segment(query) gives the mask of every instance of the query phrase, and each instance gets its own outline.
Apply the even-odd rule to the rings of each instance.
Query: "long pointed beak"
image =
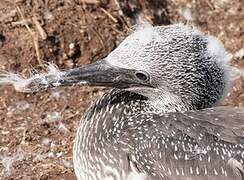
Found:
[[[139,79],[135,76],[136,72],[136,70],[117,67],[110,64],[104,59],[88,65],[87,65],[83,67],[73,69],[65,71],[65,72],[59,82],[61,86],[83,85],[96,86],[104,86],[122,88],[127,88],[135,86],[149,86],[149,83],[141,80]]]
[[[89,86],[103,86],[121,88],[148,87],[152,87],[150,84],[149,79],[138,78],[138,72],[137,70],[121,68],[110,64],[104,59],[97,62],[87,65],[83,67],[72,69],[64,71],[59,71],[55,66],[51,65],[48,68],[49,70],[47,74],[36,74],[28,78],[23,77],[16,74],[4,72],[2,74],[0,71],[0,85],[5,84],[10,84],[14,86],[17,91],[30,93],[31,92],[36,92],[50,88],[60,86],[88,85]],[[142,72],[145,74],[147,72]]]

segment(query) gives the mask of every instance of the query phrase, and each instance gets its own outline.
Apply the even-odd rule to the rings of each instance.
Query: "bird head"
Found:
[[[109,86],[126,89],[147,97],[154,100],[159,99],[171,101],[176,101],[180,100],[193,105],[199,108],[203,108],[212,106],[218,102],[226,93],[230,85],[229,76],[229,63],[230,57],[220,42],[215,38],[211,36],[205,35],[193,28],[180,24],[173,25],[154,27],[147,25],[140,27],[133,33],[129,36],[115,49],[104,59],[88,66],[67,72],[67,77],[71,78],[66,82],[75,83],[83,81],[90,85]]]
[[[56,84],[65,86],[79,84],[79,85],[104,86],[119,88],[134,92],[153,100],[180,101],[198,108],[204,108],[212,106],[217,103],[220,99],[224,97],[230,85],[229,76],[229,65],[230,57],[220,42],[216,38],[202,33],[194,28],[181,24],[153,27],[147,24],[140,26],[130,35],[115,49],[106,57],[101,60],[86,66],[64,71],[58,74],[58,78],[53,78],[56,73],[45,77],[45,88],[51,84],[54,85]]]

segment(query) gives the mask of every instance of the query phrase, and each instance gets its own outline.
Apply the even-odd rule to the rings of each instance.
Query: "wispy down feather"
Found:
[[[49,87],[56,87],[60,85],[59,81],[64,73],[65,72],[60,71],[55,65],[51,64],[50,63],[47,67],[47,73],[38,73],[34,74],[29,77],[22,76],[18,74],[13,73],[4,71],[0,72],[0,85],[6,84],[11,85],[13,85],[16,91],[23,92],[32,93],[30,92],[35,92],[47,89]]]

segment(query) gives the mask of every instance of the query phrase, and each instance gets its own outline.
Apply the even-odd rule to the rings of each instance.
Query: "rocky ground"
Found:
[[[27,75],[36,70],[42,70],[45,65],[50,62],[57,64],[61,68],[71,68],[95,61],[105,56],[120,43],[125,36],[132,32],[132,28],[136,21],[135,18],[138,13],[146,20],[155,25],[161,25],[182,22],[194,25],[206,33],[210,33],[222,41],[229,52],[233,54],[233,65],[244,69],[244,1],[238,0],[172,0],[77,0],[0,0],[0,70],[7,70]],[[80,118],[91,101],[103,93],[104,89],[82,87],[78,88],[61,88],[33,94],[24,94],[15,92],[12,87],[0,87],[0,179],[13,180],[21,179],[62,180],[75,180],[72,164],[72,146],[75,134]],[[244,106],[244,79],[240,77],[236,82],[234,87],[225,104],[236,106]]]

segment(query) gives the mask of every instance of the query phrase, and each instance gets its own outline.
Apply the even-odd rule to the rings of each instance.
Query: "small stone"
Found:
[[[15,3],[17,4],[20,3],[18,4],[24,3],[25,0],[15,0]]]
[[[53,91],[52,90],[50,97],[52,99],[59,100],[61,95],[60,91],[55,91],[57,90]]]
[[[65,127],[65,125],[64,124],[60,122],[59,125],[58,129],[62,132],[65,133],[70,131]]]
[[[73,68],[74,67],[74,63],[73,60],[69,59],[70,60],[67,60],[64,62],[65,68]]]
[[[56,153],[57,158],[61,157],[63,154],[63,152],[58,152],[60,153]]]
[[[61,161],[64,166],[68,168],[72,168],[73,166],[73,161],[72,160],[68,160],[62,159]]]
[[[1,134],[6,135],[10,133],[11,132],[3,130],[2,129]]]
[[[51,141],[50,148],[52,148],[56,147],[56,145],[53,141],[52,143]]]
[[[48,114],[47,115],[45,119],[45,121],[50,123],[60,121],[62,118],[61,114],[58,112],[52,112]]]
[[[190,8],[185,8],[184,10],[183,8],[182,14],[184,18],[188,21],[192,21],[195,20],[195,19]]]
[[[49,158],[54,158],[55,156],[56,155],[52,152],[48,153],[48,155]]]
[[[42,144],[48,146],[50,145],[51,141],[51,139],[47,138],[43,138],[41,141]]]
[[[70,43],[69,46],[70,49],[74,49],[75,45],[74,43]]]
[[[241,49],[237,51],[234,55],[235,58],[240,59],[244,59],[244,48],[241,48]]]
[[[49,21],[55,20],[54,19],[54,17],[52,13],[48,11],[46,13],[45,11],[44,18],[45,19]]]
[[[30,108],[30,104],[26,101],[20,101],[16,103],[16,109],[19,111],[24,111]]]

